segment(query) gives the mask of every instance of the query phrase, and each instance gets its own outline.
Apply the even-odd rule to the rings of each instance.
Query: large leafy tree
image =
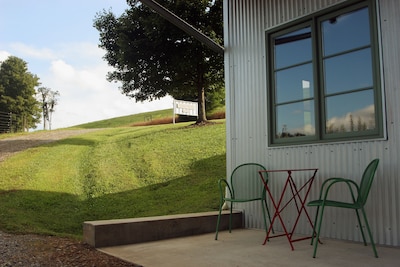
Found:
[[[35,75],[29,72],[28,73],[27,63],[18,57],[10,56],[0,65],[0,111],[15,114],[16,115],[16,125],[18,130],[26,130],[30,128],[36,128],[36,124],[40,121],[40,103],[36,100],[35,95],[36,94],[35,87],[39,85],[39,78]]]
[[[184,32],[138,1],[134,0],[127,1],[131,8],[125,11],[120,17],[116,17],[111,11],[105,11],[98,13],[94,21],[94,26],[100,33],[100,47],[106,50],[105,59],[115,70],[108,73],[108,81],[122,81],[121,92],[137,101],[160,99],[168,94],[177,99],[195,101],[199,103],[199,115],[197,123],[206,122],[206,94],[219,94],[224,89],[223,78],[223,55],[215,52]],[[218,43],[222,43],[223,30],[222,25],[222,0],[159,0],[158,2],[201,31],[212,38]]]

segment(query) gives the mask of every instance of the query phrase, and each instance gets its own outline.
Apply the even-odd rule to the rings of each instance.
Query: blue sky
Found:
[[[98,120],[150,111],[172,108],[172,98],[168,97],[157,101],[142,103],[138,103],[121,94],[116,83],[109,83],[106,79],[107,72],[112,70],[102,58],[106,52],[98,48],[99,40],[99,33],[92,25],[97,12],[110,9],[119,16],[128,7],[125,0],[0,0],[0,61],[4,60],[11,55],[22,59],[28,63],[28,71],[40,77],[41,86],[47,87],[60,92],[59,102],[53,115],[52,124],[52,129],[61,128]],[[41,130],[41,123],[37,128]]]

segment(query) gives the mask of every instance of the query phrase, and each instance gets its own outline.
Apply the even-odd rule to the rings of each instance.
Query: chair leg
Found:
[[[321,227],[322,221],[324,210],[324,205],[321,206],[320,216],[318,222],[317,230],[316,235],[316,240],[314,244],[314,248],[313,257],[314,258],[316,257],[317,247],[319,242],[318,242],[320,234]],[[316,221],[315,223],[317,223],[317,218]]]
[[[218,240],[218,235],[219,227],[221,216],[222,209],[223,205],[223,203],[220,203],[219,212],[218,216],[217,221],[216,231],[215,240]]]
[[[317,226],[317,222],[319,210],[320,206],[317,206],[317,209],[314,222],[313,226],[313,230],[311,242],[311,244],[312,246],[315,238],[316,231],[315,230]],[[317,241],[318,243],[318,240]]]
[[[367,244],[364,232],[362,228],[362,225],[359,214],[358,209],[355,209],[358,221],[359,226],[363,240],[365,246],[367,246]]]
[[[263,201],[261,201],[261,208],[262,210],[264,223],[264,227],[267,233],[268,226],[267,228],[266,215],[265,208],[263,206]],[[266,204],[265,201],[264,204]]]
[[[230,209],[229,222],[229,233],[231,233],[232,225],[232,214],[233,208],[233,204],[231,201],[230,205]]]
[[[365,211],[362,207],[362,212],[366,226],[369,236],[370,240],[373,250],[375,257],[378,258],[378,255],[375,245],[372,234],[370,228],[366,215]]]
[[[272,220],[270,214],[270,212],[267,204],[266,199],[264,199],[265,209],[266,209],[269,221],[269,222],[271,226],[272,233],[274,234],[274,230],[272,224]],[[265,214],[264,212],[264,217],[265,225],[266,232],[268,232],[268,227],[267,227]],[[264,211],[264,209],[262,210]]]

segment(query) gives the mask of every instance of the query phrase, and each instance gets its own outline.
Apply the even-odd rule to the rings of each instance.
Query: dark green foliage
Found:
[[[16,118],[17,129],[15,130],[22,131],[31,128],[36,128],[36,123],[40,122],[40,105],[35,96],[36,92],[35,87],[39,85],[39,78],[35,75],[28,72],[27,63],[21,59],[13,56],[12,56],[0,64],[0,112],[12,113],[18,115]]]
[[[122,81],[121,92],[139,101],[158,99],[168,94],[177,99],[199,101],[199,120],[205,120],[205,94],[215,91],[220,92],[224,90],[223,77],[223,56],[213,51],[178,28],[138,1],[127,1],[131,8],[118,18],[111,11],[104,11],[98,14],[94,22],[94,26],[100,33],[100,47],[106,50],[105,60],[116,70],[108,74],[108,81]],[[223,30],[222,25],[222,1],[211,1],[207,0],[195,1],[184,0],[186,1],[163,0],[158,2],[204,33],[212,38],[222,45]]]

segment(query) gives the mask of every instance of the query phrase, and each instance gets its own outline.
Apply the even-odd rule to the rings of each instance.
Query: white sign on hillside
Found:
[[[173,103],[173,110],[174,114],[173,115],[173,120],[175,124],[175,115],[177,114],[181,115],[194,116],[198,117],[198,104],[197,102],[193,102],[180,100],[175,100],[174,98]]]

